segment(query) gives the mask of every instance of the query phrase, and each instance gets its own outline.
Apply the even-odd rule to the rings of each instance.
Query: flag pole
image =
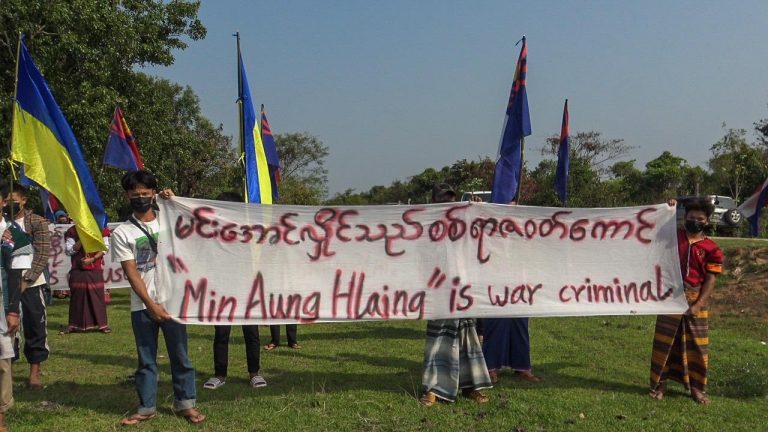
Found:
[[[517,190],[515,200],[518,205],[521,203],[521,199],[520,195],[523,178],[524,166],[524,161],[525,137],[521,137],[521,156],[520,169],[519,178],[517,186]]]
[[[237,45],[237,58],[238,96],[237,101],[238,105],[239,123],[239,133],[240,155],[239,160],[242,168],[243,196],[245,203],[249,202],[248,197],[247,172],[247,168],[245,160],[245,140],[244,107],[242,98],[243,94],[242,65],[242,61],[240,43],[240,33],[237,32],[232,35],[236,37]]]
[[[14,128],[16,121],[16,108],[18,93],[18,86],[20,62],[20,52],[23,35],[21,31],[18,31],[18,37],[16,62],[14,86],[14,92],[12,102],[12,123],[9,143],[8,146],[9,153],[8,158],[9,168],[9,176],[10,180],[9,185],[9,193],[13,194],[14,177],[15,177],[12,152],[12,144],[14,140]],[[14,203],[12,199],[9,199],[9,213],[11,218],[15,220],[16,216],[14,210]]]

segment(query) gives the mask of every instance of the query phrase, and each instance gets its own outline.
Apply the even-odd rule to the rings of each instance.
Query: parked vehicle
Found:
[[[472,201],[472,197],[479,197],[482,202],[490,202],[492,191],[473,191],[471,192],[464,192],[461,197],[460,201]]]
[[[738,209],[738,205],[732,197],[717,195],[707,195],[715,207],[714,212],[710,219],[710,224],[717,230],[727,233],[733,233],[742,222],[744,218]],[[677,219],[681,221],[684,217],[684,202],[689,199],[696,197],[694,196],[683,196],[677,198]]]

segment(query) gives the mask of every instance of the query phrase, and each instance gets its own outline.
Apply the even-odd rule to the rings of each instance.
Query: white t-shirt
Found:
[[[155,282],[156,255],[152,250],[151,245],[144,232],[127,220],[113,231],[111,237],[111,249],[113,261],[119,262],[135,260],[137,268],[145,284],[149,295],[155,302],[159,301]],[[160,226],[158,219],[146,223],[137,221],[157,242],[159,236]],[[131,312],[140,311],[147,308],[132,289],[131,294]]]
[[[9,359],[14,357],[13,340],[10,336],[7,335],[7,325],[5,313],[0,313],[0,359]],[[7,229],[8,225],[4,218],[0,214],[0,236]],[[2,303],[3,295],[2,286],[0,286],[0,305]],[[2,281],[0,279],[0,285]]]
[[[27,269],[31,268],[34,256],[33,254],[27,254],[14,257],[11,260],[11,269]],[[47,283],[44,272],[41,273],[35,282],[29,285],[29,287],[36,287]],[[26,231],[24,221],[24,217],[19,219],[15,219],[16,224],[24,231]]]

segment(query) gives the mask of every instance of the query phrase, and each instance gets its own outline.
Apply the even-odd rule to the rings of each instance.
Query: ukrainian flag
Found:
[[[106,225],[107,219],[103,206],[76,139],[63,114],[57,104],[45,80],[35,65],[22,41],[20,41],[17,65],[17,92],[13,107],[12,142],[11,156],[15,160],[23,163],[25,175],[39,185],[57,197],[67,210],[74,221],[83,246],[88,253],[106,249],[103,239],[101,227]]]
[[[246,201],[252,203],[273,204],[273,182],[270,175],[270,169],[268,161],[268,152],[263,142],[246,75],[241,55],[239,61],[242,83],[242,92],[240,96],[243,113],[243,127],[244,159],[246,179]],[[276,156],[276,151],[272,152]]]

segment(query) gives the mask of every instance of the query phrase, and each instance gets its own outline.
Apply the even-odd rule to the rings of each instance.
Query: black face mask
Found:
[[[130,198],[130,205],[133,210],[138,213],[145,213],[152,208],[153,201],[153,197],[136,197],[134,198]]]
[[[18,203],[11,200],[12,201],[8,201],[8,215],[12,218],[10,219],[15,219],[17,214],[21,211],[21,208]]]
[[[707,224],[706,223],[690,220],[686,220],[684,225],[687,232],[692,234],[696,234],[703,231],[707,226]]]

